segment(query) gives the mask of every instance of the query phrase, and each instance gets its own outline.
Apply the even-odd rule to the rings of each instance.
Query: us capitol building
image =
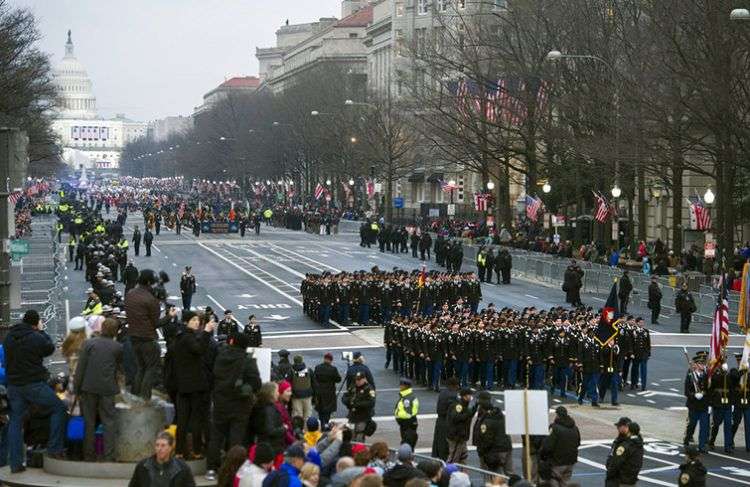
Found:
[[[121,113],[111,120],[97,116],[96,99],[93,93],[92,83],[83,64],[75,56],[70,30],[66,41],[65,55],[53,72],[54,81],[58,89],[58,109],[53,121],[53,129],[59,138],[62,148],[64,162],[76,169],[84,167],[88,169],[118,170],[121,153],[126,144],[138,138],[146,136],[148,124],[129,120]]]

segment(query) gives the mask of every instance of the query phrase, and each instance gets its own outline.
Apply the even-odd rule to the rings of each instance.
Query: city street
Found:
[[[236,234],[222,235],[202,234],[198,239],[185,230],[180,236],[163,227],[160,235],[155,237],[152,256],[146,258],[144,247],[134,261],[136,267],[167,271],[172,280],[167,284],[170,301],[181,307],[178,287],[179,275],[186,265],[192,265],[199,289],[193,299],[193,307],[211,306],[220,317],[224,309],[231,309],[243,324],[250,313],[256,315],[263,329],[264,343],[275,351],[284,348],[303,356],[307,365],[313,367],[322,361],[325,351],[335,351],[335,364],[345,375],[346,363],[339,352],[361,350],[373,372],[378,393],[375,415],[380,427],[374,438],[382,437],[391,443],[398,442],[398,429],[392,414],[398,395],[398,375],[391,370],[384,370],[385,356],[380,328],[343,327],[333,322],[327,329],[303,315],[299,284],[305,273],[329,271],[369,269],[377,264],[382,270],[396,267],[412,270],[421,264],[409,254],[395,255],[361,247],[356,235],[321,236],[263,226],[259,237],[249,231],[243,240]],[[648,457],[641,480],[652,485],[673,485],[675,466],[681,462],[680,443],[686,412],[684,405],[683,386],[686,363],[683,347],[691,354],[708,346],[707,327],[695,328],[699,333],[688,335],[677,334],[678,324],[674,317],[665,315],[658,329],[652,328],[653,355],[649,362],[649,385],[646,391],[623,391],[620,396],[621,407],[613,408],[605,401],[600,411],[586,405],[579,407],[574,397],[563,399],[551,397],[550,408],[565,403],[579,422],[586,444],[582,450],[575,477],[584,486],[601,485],[604,466],[614,428],[610,424],[623,414],[642,424],[647,442]],[[545,308],[564,305],[564,295],[558,289],[515,278],[510,286],[484,285],[482,307],[491,302],[498,306]],[[750,484],[750,455],[744,452],[742,432],[737,434],[738,448],[733,457],[724,456],[718,439],[717,450],[705,459],[711,470],[709,485]],[[429,453],[437,394],[417,387],[421,403],[419,452]],[[68,268],[69,308],[72,316],[82,308],[85,285],[82,274]],[[139,213],[129,217],[124,230],[129,237],[135,225],[144,228]],[[589,295],[583,300],[595,306],[606,297]],[[503,404],[503,393],[496,390],[493,394],[498,404]],[[344,418],[347,410],[340,404],[335,417]],[[731,345],[738,348],[741,337],[733,335]],[[636,306],[633,311],[645,313],[645,306]],[[520,466],[520,442],[515,463]]]

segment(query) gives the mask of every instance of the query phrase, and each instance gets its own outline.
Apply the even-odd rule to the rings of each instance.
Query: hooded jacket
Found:
[[[243,349],[233,346],[226,345],[221,347],[215,361],[213,370],[214,384],[214,411],[220,415],[249,414],[253,401],[252,395],[243,395],[242,386],[251,386],[253,394],[261,388],[261,380],[256,360],[248,356]]]
[[[39,382],[47,382],[49,374],[43,363],[44,358],[54,353],[55,347],[50,337],[43,331],[34,330],[30,325],[22,322],[12,327],[4,341],[5,363],[7,381],[9,385],[19,386]]]
[[[577,461],[577,455],[581,440],[579,431],[573,419],[568,416],[557,416],[550,428],[550,433],[545,439],[542,446],[540,456],[545,459],[549,459],[553,466],[574,465]]]

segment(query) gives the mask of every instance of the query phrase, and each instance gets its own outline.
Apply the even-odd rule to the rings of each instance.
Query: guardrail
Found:
[[[502,479],[508,480],[508,477],[502,474],[477,467],[463,464],[454,464],[461,471],[466,472],[474,486],[484,486],[492,483],[496,484],[499,482],[493,482],[493,480]],[[427,455],[416,453],[413,455],[418,464],[419,460],[438,462],[444,467],[446,466],[446,462],[441,459],[431,457]],[[389,447],[389,461],[396,463],[397,459],[397,450]]]

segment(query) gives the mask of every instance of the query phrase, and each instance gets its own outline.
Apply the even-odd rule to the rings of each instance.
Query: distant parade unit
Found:
[[[719,487],[750,484],[750,217],[747,188],[750,153],[750,2],[729,1],[357,0],[207,2],[160,2],[157,7],[95,2],[0,1],[0,484],[14,487]]]

